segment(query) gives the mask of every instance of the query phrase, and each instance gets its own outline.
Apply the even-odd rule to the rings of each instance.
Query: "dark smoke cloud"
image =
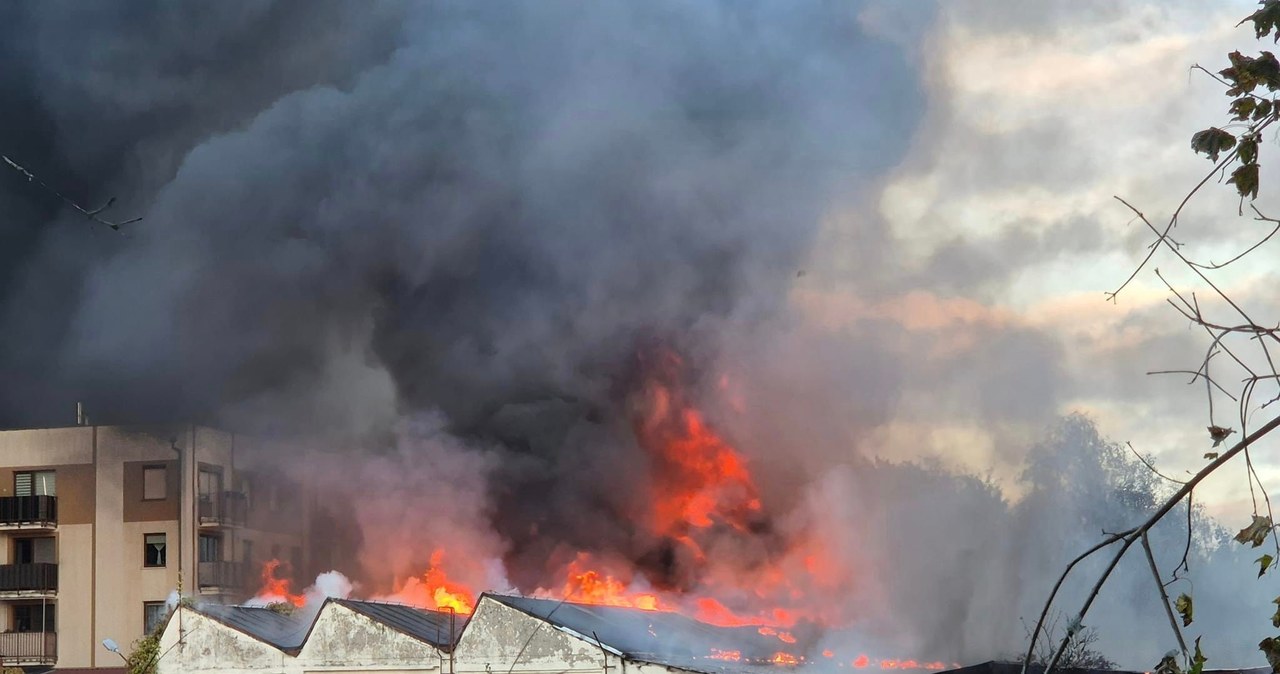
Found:
[[[46,125],[45,145],[14,153],[51,181],[78,170],[65,184],[88,203],[119,194],[118,209],[147,216],[125,239],[77,223],[11,175],[4,193],[41,207],[3,292],[5,342],[23,345],[23,357],[2,361],[17,381],[41,385],[0,408],[9,424],[56,417],[71,394],[86,400],[97,421],[196,418],[263,432],[303,430],[370,446],[400,419],[440,414],[442,431],[476,444],[423,441],[422,446],[491,447],[503,457],[494,467],[425,472],[431,477],[473,474],[486,495],[470,509],[491,516],[507,547],[515,582],[535,582],[537,565],[561,549],[600,549],[634,560],[654,551],[626,520],[641,498],[646,464],[630,433],[628,386],[637,352],[660,345],[689,355],[693,388],[729,333],[758,331],[776,316],[831,204],[858,194],[900,157],[923,105],[902,30],[869,32],[855,3],[536,3],[492,5],[441,2],[398,5],[243,5],[98,8],[49,4],[8,10],[26,35],[11,47],[25,71],[13,86],[41,105],[27,126]],[[616,487],[619,474],[637,477],[627,489]],[[388,519],[372,504],[365,519]]]

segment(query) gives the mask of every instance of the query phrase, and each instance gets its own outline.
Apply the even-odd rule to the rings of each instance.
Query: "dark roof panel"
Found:
[[[445,650],[451,649],[466,622],[466,616],[459,616],[446,612],[423,609],[401,604],[341,599],[333,599],[338,604],[394,629],[406,635]]]
[[[762,639],[756,628],[726,628],[703,623],[673,612],[571,603],[554,600],[487,594],[491,599],[559,627],[564,628],[621,653],[629,659],[703,672],[744,671],[755,669],[754,664],[764,665],[776,652],[783,650],[775,640]],[[712,648],[738,652],[742,660],[730,662],[712,657]]]
[[[197,607],[196,611],[283,651],[296,652],[301,646],[309,630],[310,622],[299,615],[284,613],[265,607],[233,606],[210,604],[202,604]]]

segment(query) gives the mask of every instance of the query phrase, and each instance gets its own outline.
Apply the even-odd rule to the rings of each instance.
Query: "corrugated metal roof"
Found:
[[[776,641],[762,639],[756,628],[725,628],[703,623],[673,612],[571,603],[554,600],[487,594],[489,598],[576,634],[621,654],[628,659],[701,672],[745,671],[754,670],[753,663],[764,663],[780,649]],[[712,658],[712,648],[724,651],[738,651],[742,660],[730,662]]]
[[[313,615],[287,614],[265,607],[233,606],[210,604],[196,606],[196,611],[230,627],[283,651],[294,653],[302,646],[310,627]]]
[[[450,650],[465,625],[466,616],[455,616],[450,613],[417,608],[409,605],[342,599],[331,599],[336,603],[396,630],[406,635],[445,650]]]

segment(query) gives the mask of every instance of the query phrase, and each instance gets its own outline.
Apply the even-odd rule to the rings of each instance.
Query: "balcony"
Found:
[[[0,530],[29,529],[53,529],[57,527],[57,500],[55,496],[37,495],[0,497]]]
[[[58,584],[58,565],[52,563],[0,564],[0,598],[53,596],[57,594]]]
[[[242,562],[228,561],[218,561],[216,562],[202,562],[198,563],[197,580],[199,589],[203,592],[224,592],[242,590],[245,585],[245,573],[246,567]]]
[[[5,667],[27,665],[54,665],[57,660],[57,645],[56,632],[7,632],[0,634],[0,665]]]
[[[247,499],[244,493],[229,491],[209,493],[200,493],[198,499],[198,506],[199,524],[203,527],[242,526],[245,521],[247,506]]]

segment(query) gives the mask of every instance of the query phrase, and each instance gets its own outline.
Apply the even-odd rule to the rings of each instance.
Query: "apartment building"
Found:
[[[161,623],[166,614],[166,602],[178,588],[205,601],[238,602],[256,591],[261,562],[274,556],[301,570],[307,568],[304,538],[310,511],[303,491],[278,478],[267,479],[239,467],[251,440],[224,431],[200,426],[136,427],[79,425],[71,427],[0,431],[0,666],[52,666],[58,668],[120,667],[122,657],[100,645],[108,638],[125,647]]]

